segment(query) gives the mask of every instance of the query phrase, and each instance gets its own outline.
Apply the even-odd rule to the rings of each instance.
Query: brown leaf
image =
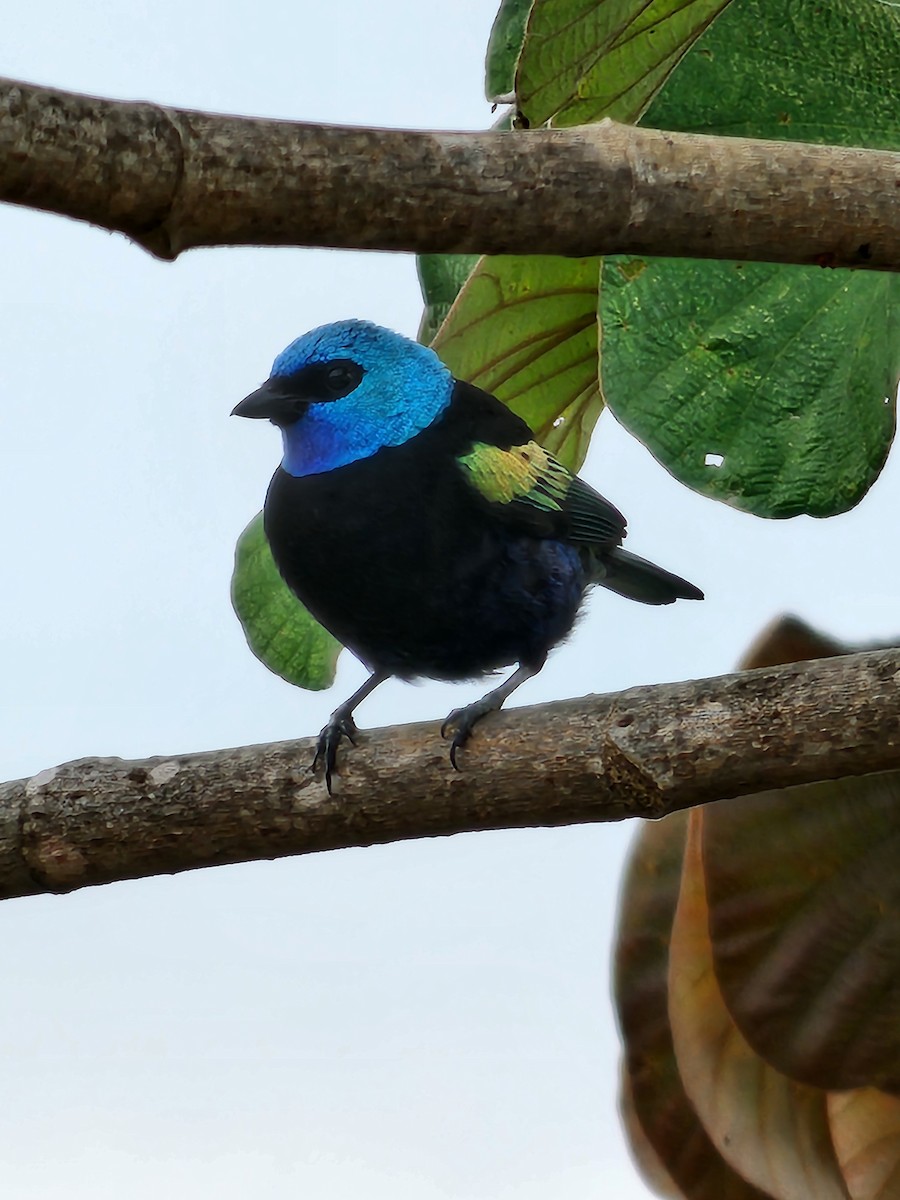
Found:
[[[784,614],[770,622],[753,641],[741,660],[740,669],[749,669],[835,656],[852,652],[853,648],[817,630],[793,614]]]
[[[714,972],[701,847],[702,827],[706,814],[698,809],[691,812],[679,900],[672,935],[669,968],[669,1009],[675,1051],[684,1087],[716,1148],[735,1170],[758,1187],[783,1200],[843,1200],[847,1195],[831,1143],[824,1092],[798,1083],[777,1072],[754,1052],[734,1023],[723,1000]]]
[[[626,1062],[622,1060],[620,1075],[619,1111],[634,1162],[647,1185],[659,1196],[676,1200],[688,1200],[685,1192],[678,1188],[646,1134],[635,1110],[633,1096]]]
[[[650,1186],[657,1187],[656,1163],[660,1161],[671,1180],[690,1200],[764,1200],[764,1195],[734,1172],[711,1143],[685,1093],[678,1072],[669,1024],[667,994],[669,941],[678,895],[687,813],[678,813],[661,821],[644,823],[633,847],[621,895],[615,956],[614,996],[624,1044],[621,1104],[635,1159]]]
[[[797,1079],[832,1091],[873,1085],[900,1091],[900,872],[896,869],[900,836],[900,775],[892,773],[830,782],[753,796],[711,806],[705,814],[703,847],[716,971],[728,1008],[749,1043],[773,1066]]]
[[[770,622],[753,641],[739,663],[739,668],[743,670],[850,654],[871,650],[895,648],[900,641],[895,637],[886,641],[878,639],[861,643],[850,643],[839,640],[814,628],[797,616],[790,614],[783,614]]]
[[[833,1140],[841,1167],[853,1200],[900,1200],[900,1099],[873,1088],[865,1088],[843,1093],[831,1093],[827,1100]]]

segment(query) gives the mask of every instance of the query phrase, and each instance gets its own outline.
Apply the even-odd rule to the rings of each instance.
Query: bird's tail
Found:
[[[595,581],[602,586],[623,596],[646,604],[663,605],[672,603],[678,599],[704,599],[703,592],[687,581],[621,548],[615,548],[604,552],[596,564]]]

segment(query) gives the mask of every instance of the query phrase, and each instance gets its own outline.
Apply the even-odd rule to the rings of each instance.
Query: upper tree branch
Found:
[[[606,122],[574,130],[503,133],[436,133],[319,126],[200,113],[144,103],[122,103],[0,80],[0,200],[59,213],[123,232],[158,257],[173,258],[188,247],[237,244],[327,246],[425,252],[544,253],[577,256],[627,252],[900,270],[900,155],[878,151],[667,133]]]
[[[485,721],[464,753],[463,771],[454,774],[434,724],[374,731],[356,748],[343,751],[340,794],[330,797],[308,770],[312,740],[132,762],[90,758],[0,786],[0,896],[12,897],[218,864],[476,830],[615,820],[630,816],[657,816],[704,802],[825,779],[900,769],[900,651],[894,649],[628,691],[500,714]]]

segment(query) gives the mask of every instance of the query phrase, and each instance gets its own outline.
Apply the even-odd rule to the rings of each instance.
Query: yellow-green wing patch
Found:
[[[458,462],[472,486],[493,506],[498,514],[527,526],[532,533],[555,536],[574,542],[602,546],[619,545],[625,533],[625,520],[616,508],[581,480],[573,475],[539,443],[532,441],[505,449],[489,443],[477,442]]]
[[[473,485],[489,502],[501,504],[524,501],[540,510],[560,513],[572,478],[568,470],[535,441],[505,449],[492,444],[476,442],[470,452],[458,460]]]

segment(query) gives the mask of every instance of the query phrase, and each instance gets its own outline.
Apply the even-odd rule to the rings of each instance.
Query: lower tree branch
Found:
[[[470,831],[655,817],[714,800],[833,778],[900,769],[900,651],[892,649],[651,687],[497,714],[485,720],[464,752],[462,772],[452,771],[436,722],[374,731],[341,755],[340,793],[332,797],[308,771],[313,739],[132,762],[115,759],[84,759],[0,786],[0,897],[67,891],[88,885],[222,864]]]
[[[661,132],[607,121],[578,129],[472,133],[400,131],[313,125],[194,112],[148,103],[125,103],[0,79],[0,200],[67,215],[124,233],[159,258],[173,259],[186,248],[215,245],[303,245],[426,252],[533,253],[584,256],[618,253],[734,259],[900,270],[900,155],[886,151]]]

